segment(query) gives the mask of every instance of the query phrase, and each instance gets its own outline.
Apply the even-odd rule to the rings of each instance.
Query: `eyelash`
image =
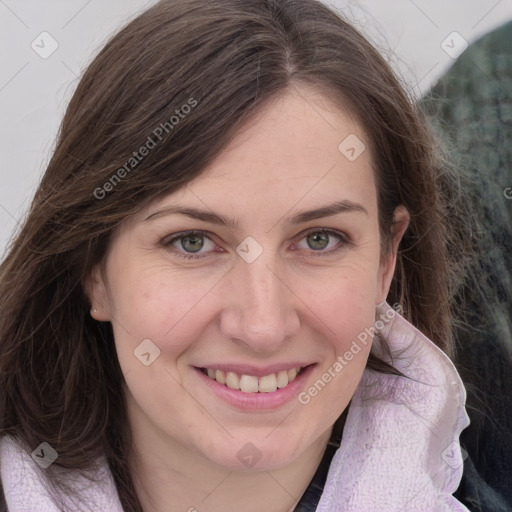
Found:
[[[201,259],[207,257],[209,253],[183,253],[171,247],[172,243],[188,236],[204,236],[213,242],[209,235],[209,232],[201,230],[191,230],[175,234],[170,239],[168,235],[160,241],[160,245],[165,249],[170,250],[179,257],[185,259]],[[341,239],[335,249],[312,251],[311,249],[312,255],[316,257],[330,255],[337,252],[352,244],[348,236],[335,230],[312,228],[303,234],[299,241],[311,234],[318,233],[333,235]]]

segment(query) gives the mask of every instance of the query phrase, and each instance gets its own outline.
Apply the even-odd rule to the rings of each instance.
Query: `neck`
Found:
[[[225,510],[240,510],[244,512],[291,512],[310,483],[319,465],[330,437],[332,428],[325,432],[291,463],[282,468],[266,471],[233,471],[216,464],[199,453],[176,442],[171,438],[155,431],[154,426],[145,424],[145,419],[132,411],[130,418],[133,442],[130,460],[136,493],[145,512],[201,512]]]

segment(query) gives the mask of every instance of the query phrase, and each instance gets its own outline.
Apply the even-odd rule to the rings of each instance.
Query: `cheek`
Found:
[[[173,365],[176,357],[185,350],[204,328],[200,319],[207,318],[203,308],[208,302],[207,297],[215,282],[211,275],[207,277],[197,276],[193,279],[185,273],[174,272],[167,267],[156,266],[148,267],[126,265],[111,281],[111,309],[117,350],[121,365],[129,366],[133,365],[133,351],[143,340],[150,339],[161,351],[162,359]]]
[[[334,421],[349,402],[359,382],[366,365],[372,342],[375,320],[375,298],[376,270],[371,266],[358,266],[354,265],[334,279],[334,283],[310,296],[311,309],[318,313],[317,329],[322,330],[328,351],[315,380],[300,398],[302,404],[315,409],[322,419],[325,426]]]
[[[319,284],[308,283],[304,288],[305,303],[323,320],[325,326],[322,330],[331,344],[336,348],[336,352],[344,352],[348,343],[366,328],[373,326],[375,319],[377,267],[373,265],[351,264],[336,272],[332,272],[328,279],[322,279]]]
[[[328,363],[330,374],[335,373],[337,377],[337,386],[346,390],[348,383],[357,382],[365,366],[372,343],[375,320],[375,305],[358,285],[352,292],[340,300],[338,308],[332,308],[331,315],[333,328],[328,340],[332,347],[334,354],[332,359]]]
[[[375,319],[375,280],[370,280],[364,281],[358,280],[347,284],[340,296],[338,303],[339,308],[331,308],[331,314],[336,323],[335,334],[331,338],[336,347],[337,354],[341,354],[348,350],[352,341],[357,339],[361,333],[374,325]]]

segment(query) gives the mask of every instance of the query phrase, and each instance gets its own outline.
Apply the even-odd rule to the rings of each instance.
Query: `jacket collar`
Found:
[[[463,469],[463,459],[467,454],[460,449],[459,440],[460,432],[470,424],[465,408],[466,391],[453,363],[435,344],[408,322],[386,302],[376,308],[382,325],[377,325],[387,343],[392,357],[385,351],[379,338],[375,336],[371,351],[381,358],[391,363],[410,379],[365,370],[350,405],[341,445],[333,459],[317,512],[352,512],[366,510],[402,511],[406,510],[446,512],[451,511],[470,511],[452,496],[461,481]]]
[[[332,460],[317,512],[354,512],[363,510],[461,512],[470,512],[452,496],[461,481],[463,468],[463,453],[458,442],[460,433],[470,423],[465,409],[466,391],[452,362],[438,347],[387,304],[383,303],[376,309],[382,325],[376,324],[387,342],[392,358],[386,353],[378,337],[374,338],[371,351],[407,375],[409,379],[365,370],[350,405],[341,443]],[[37,471],[35,455],[28,453],[12,438],[5,436],[0,440],[0,474],[9,512],[25,512],[31,510],[58,511]],[[68,474],[73,486],[83,493],[90,509],[123,512],[111,474],[105,461],[100,461],[99,469],[91,475],[97,481],[93,483],[83,477]],[[80,502],[61,492],[63,504],[68,510],[80,510]],[[351,351],[355,354],[366,338],[362,334],[352,345]]]

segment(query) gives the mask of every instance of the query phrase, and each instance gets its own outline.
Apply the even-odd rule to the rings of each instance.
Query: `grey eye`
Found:
[[[329,242],[329,234],[321,232],[316,232],[310,234],[306,237],[308,245],[311,249],[317,250],[324,249],[328,246]]]
[[[203,238],[200,234],[199,236],[195,235],[188,235],[180,238],[181,246],[185,251],[192,252],[196,252],[202,249],[204,242]]]

